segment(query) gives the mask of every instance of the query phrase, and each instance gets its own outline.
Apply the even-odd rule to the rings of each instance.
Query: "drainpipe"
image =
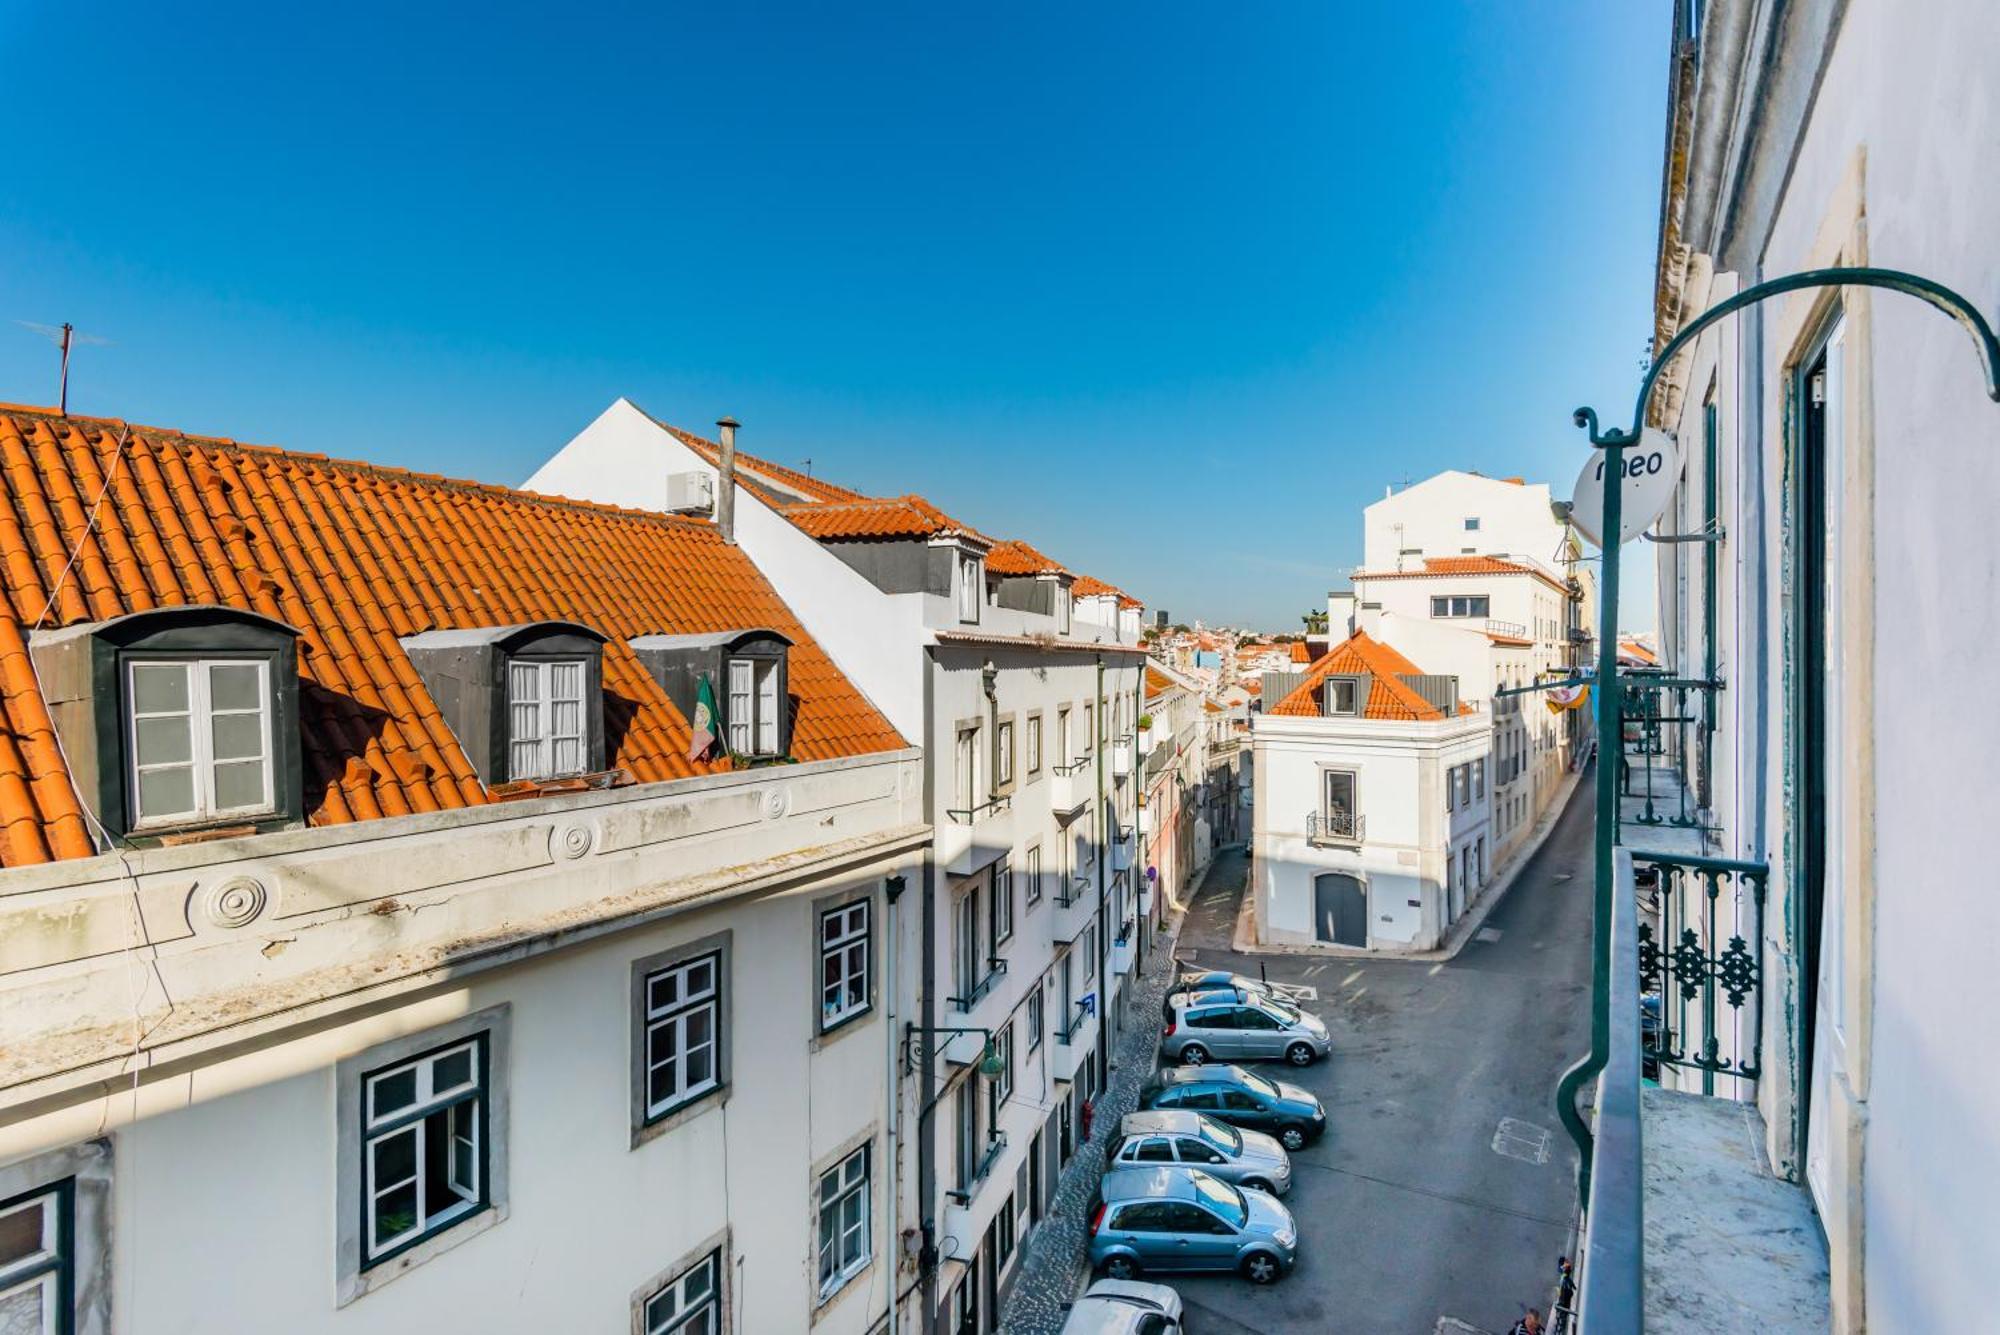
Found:
[[[720,442],[717,489],[714,508],[715,524],[725,542],[734,545],[734,504],[736,484],[736,462],[735,435],[740,424],[732,417],[726,416],[717,422]]]
[[[920,1223],[921,1330],[927,1335],[935,1334],[937,1309],[936,1224],[932,1209],[936,1190],[935,1131],[935,1103],[929,1096],[935,1082],[933,1011],[936,976],[936,878],[934,844],[925,851],[922,875],[921,930],[921,983],[916,1021],[922,1034],[918,1094],[918,1216]],[[927,650],[924,656],[923,719],[924,770],[923,793],[925,820],[933,819],[937,749],[934,744],[935,656]]]
[[[885,933],[885,1075],[889,1146],[889,1212],[891,1220],[889,1270],[887,1335],[899,1335],[898,1318],[899,1267],[902,1248],[900,1230],[895,1226],[900,1208],[900,1171],[902,1144],[897,1028],[897,964],[901,946],[898,930],[898,904],[906,882],[900,870],[885,880],[886,918]]]
[[[1097,794],[1096,810],[1097,918],[1098,983],[1100,1030],[1096,1064],[1098,1072],[1097,1094],[1100,1098],[1109,1078],[1110,1008],[1111,973],[1109,920],[1106,911],[1107,823],[1105,819],[1106,768],[1107,756],[1100,739],[1106,734],[1104,683],[1104,662],[1101,654],[1096,656],[1094,702],[1090,723],[1093,733],[1089,741],[1095,759],[1093,764]]]

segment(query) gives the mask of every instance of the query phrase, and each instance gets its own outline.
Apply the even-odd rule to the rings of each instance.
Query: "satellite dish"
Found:
[[[1621,451],[1624,474],[1621,499],[1620,530],[1615,545],[1622,546],[1650,528],[1667,507],[1682,470],[1682,457],[1675,437],[1656,428],[1646,428],[1637,444]],[[1603,533],[1604,469],[1610,450],[1595,449],[1577,479],[1567,520],[1585,539],[1601,549],[1606,546]]]

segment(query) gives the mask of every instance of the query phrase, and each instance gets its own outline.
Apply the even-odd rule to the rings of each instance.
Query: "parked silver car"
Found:
[[[1218,992],[1192,992],[1175,994],[1159,1048],[1163,1060],[1182,1065],[1201,1065],[1214,1058],[1226,1059],[1281,1058],[1296,1066],[1305,1066],[1331,1052],[1330,1038],[1324,1022],[1274,997],[1244,997],[1232,989]]]
[[[1298,1240],[1294,1217],[1272,1195],[1253,1189],[1236,1187],[1196,1168],[1164,1166],[1115,1170],[1103,1176],[1102,1200],[1091,1222],[1090,1261],[1109,1278],[1132,1279],[1143,1271],[1238,1271],[1255,1284],[1269,1284],[1292,1268]]]
[[[1166,1285],[1133,1280],[1101,1279],[1092,1284],[1084,1296],[1074,1303],[1060,1335],[1180,1335],[1184,1304],[1176,1290]]]
[[[1184,992],[1212,992],[1233,989],[1241,994],[1240,999],[1278,995],[1277,990],[1264,980],[1221,970],[1182,973],[1163,999],[1163,1014],[1169,1009],[1173,998]]]
[[[1275,1138],[1262,1132],[1235,1128],[1196,1111],[1136,1111],[1123,1117],[1119,1136],[1110,1142],[1106,1171],[1124,1167],[1177,1163],[1196,1167],[1226,1181],[1283,1196],[1291,1188],[1292,1172],[1288,1153]]]

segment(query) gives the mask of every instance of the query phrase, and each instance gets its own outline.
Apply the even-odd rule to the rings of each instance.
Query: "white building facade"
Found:
[[[531,488],[650,507],[687,494],[732,495],[734,537],[859,687],[927,753],[924,810],[935,830],[926,884],[908,915],[920,961],[902,982],[901,1115],[914,1127],[899,1213],[908,1241],[899,1278],[908,1330],[993,1331],[1025,1236],[1044,1219],[1060,1172],[1082,1139],[1087,1107],[1106,1079],[1107,1043],[1126,1023],[1126,983],[1149,943],[1149,911],[1139,819],[1140,607],[1119,589],[1069,571],[1022,543],[994,541],[915,498],[869,499],[736,452],[729,425],[722,445],[666,427],[622,399],[535,474]]]
[[[1490,819],[1491,726],[1483,715],[1458,710],[1452,678],[1422,674],[1409,660],[1362,632],[1334,647],[1292,692],[1253,719],[1254,780],[1251,887],[1259,941],[1275,944],[1311,944],[1406,952],[1434,949],[1490,878],[1496,853]]]

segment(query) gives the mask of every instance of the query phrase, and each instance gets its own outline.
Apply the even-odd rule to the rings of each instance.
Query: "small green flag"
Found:
[[[709,678],[705,675],[700,678],[694,715],[691,721],[691,743],[688,757],[690,761],[701,761],[709,758],[720,750],[719,733],[716,725],[717,711],[716,701]]]

